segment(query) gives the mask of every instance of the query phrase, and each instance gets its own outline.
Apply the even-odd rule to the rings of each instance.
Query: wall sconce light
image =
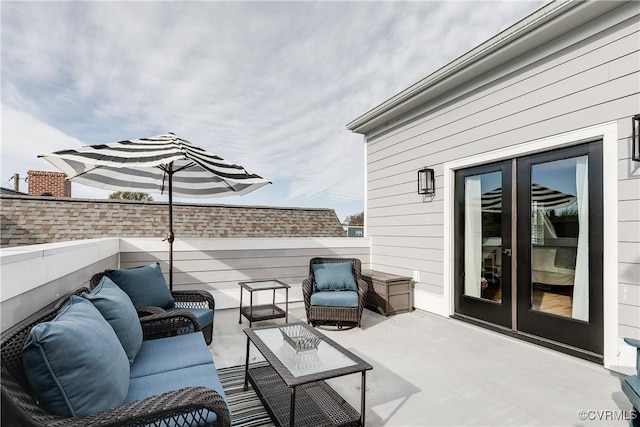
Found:
[[[638,115],[633,116],[632,121],[632,160],[640,162],[640,114],[636,114]]]
[[[435,196],[435,173],[434,169],[428,168],[424,168],[418,171],[418,194],[430,196]]]

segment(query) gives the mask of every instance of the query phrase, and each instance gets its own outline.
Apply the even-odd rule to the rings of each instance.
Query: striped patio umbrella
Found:
[[[248,173],[243,167],[225,160],[171,133],[153,137],[127,140],[106,144],[81,147],[38,156],[48,161],[67,175],[72,181],[94,187],[117,191],[125,189],[130,191],[168,194],[169,202],[169,232],[167,238],[170,246],[169,253],[169,276],[170,288],[173,289],[173,196],[189,198],[208,198],[247,194],[271,182],[257,175]]]
[[[565,207],[573,205],[577,200],[576,196],[568,194],[555,190],[550,189],[534,182],[531,186],[531,196],[533,201],[537,202],[538,208],[545,210],[559,209]],[[502,188],[497,188],[482,194],[482,210],[486,212],[502,212]]]

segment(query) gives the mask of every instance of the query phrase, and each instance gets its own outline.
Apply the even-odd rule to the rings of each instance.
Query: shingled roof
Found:
[[[0,187],[0,194],[22,195],[27,195],[27,193],[22,192],[15,190],[3,187]]]
[[[122,200],[97,200],[24,196],[2,193],[0,198],[1,227],[0,232],[0,247],[5,247],[104,237],[165,237],[168,230],[168,207],[166,202],[146,202]],[[333,209],[267,207],[263,206],[244,206],[234,205],[174,203],[173,217],[176,238],[265,237],[345,237],[345,232]]]

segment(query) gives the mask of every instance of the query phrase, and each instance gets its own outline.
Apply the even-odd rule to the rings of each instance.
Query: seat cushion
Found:
[[[170,337],[144,341],[140,350],[134,362],[130,368],[130,378],[140,377],[187,367],[195,366],[208,363],[212,363],[212,358],[201,332]]]
[[[114,330],[131,363],[133,362],[142,344],[143,338],[143,331],[135,308],[128,295],[108,278],[104,276],[99,283],[91,292],[83,294],[83,298],[89,300],[100,312]]]
[[[310,300],[310,304],[313,306],[338,307],[358,307],[358,293],[355,291],[343,291],[339,292],[333,291],[326,291],[324,292],[316,292],[311,295]]]
[[[636,410],[640,410],[640,378],[636,375],[632,375],[624,378],[622,382],[622,390],[629,399]]]
[[[135,307],[146,306],[154,306],[166,309],[170,308],[174,306],[174,301],[158,263],[154,263],[149,265],[128,269],[124,269],[106,270],[105,273],[111,280],[127,293]]]
[[[189,312],[193,314],[197,318],[199,325],[203,328],[213,323],[214,311],[210,309],[194,308],[174,307],[166,311],[174,311],[181,310]]]
[[[129,391],[125,401],[127,403],[158,395],[166,392],[178,390],[187,387],[195,387],[202,386],[217,391],[223,398],[228,403],[213,362],[204,364],[135,378],[131,379],[129,386]]]
[[[357,290],[356,284],[353,275],[353,268],[351,262],[346,262],[342,263],[313,264],[312,267],[314,274],[316,290],[320,291],[335,290]]]
[[[68,304],[62,307],[53,321],[40,323],[32,328],[26,341],[22,353],[25,372],[35,397],[49,413],[65,417],[84,416],[121,405],[125,401],[129,388],[129,360],[113,329],[91,302],[77,296],[72,296]]]

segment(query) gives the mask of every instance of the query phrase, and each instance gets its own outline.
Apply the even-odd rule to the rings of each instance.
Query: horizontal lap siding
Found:
[[[640,163],[631,160],[632,150],[630,138],[623,138],[619,141],[618,184],[619,230],[619,274],[619,335],[640,338]],[[619,127],[619,135],[627,135],[630,122],[622,122]],[[637,113],[640,113],[639,107]]]
[[[372,243],[372,264],[374,268],[409,276],[418,273],[421,281],[416,287],[435,294],[442,294],[444,283],[444,235],[443,164],[451,161],[612,121],[618,121],[619,147],[604,147],[618,150],[618,177],[620,240],[619,280],[620,284],[620,325],[636,336],[640,334],[638,313],[640,303],[640,164],[631,161],[630,117],[640,112],[640,27],[637,16],[620,22],[615,10],[553,42],[535,49],[495,70],[495,74],[483,75],[413,112],[418,118],[379,135],[369,137],[367,143],[367,234]],[[417,192],[417,170],[427,165],[436,169],[436,197],[425,201]]]
[[[619,216],[621,221],[637,221],[638,218],[640,218],[640,200],[635,200],[621,200],[618,202],[619,208]]]
[[[345,245],[338,247],[319,247],[315,242],[322,239],[309,239],[308,248],[298,242],[292,248],[252,249],[249,245],[246,249],[230,250],[226,249],[214,250],[203,250],[196,247],[191,250],[174,251],[174,286],[175,290],[202,289],[211,292],[235,292],[238,288],[238,282],[271,279],[277,279],[290,285],[299,286],[308,275],[310,259],[314,257],[333,257],[356,258],[361,260],[363,268],[370,268],[369,251],[368,240],[352,238],[347,240],[355,242],[353,246]],[[128,268],[159,261],[165,276],[169,269],[167,250],[151,251],[145,250],[138,252],[121,252],[121,268]]]
[[[439,166],[438,175],[442,173],[441,167],[443,163],[471,155],[478,154],[553,135],[612,120],[617,120],[628,115],[624,110],[630,111],[638,101],[637,94],[640,77],[640,73],[637,69],[635,73],[610,81],[604,81],[588,89],[532,107],[485,124],[474,124],[473,128],[458,131],[461,126],[468,126],[462,121],[458,122],[454,130],[459,134],[443,134],[435,136],[427,134],[406,142],[402,145],[411,145],[411,148],[397,154],[388,153],[384,159],[368,164],[370,195],[374,201],[382,190],[376,184],[387,177],[394,176],[393,168],[410,168],[410,172],[404,173],[404,194],[415,193],[416,172],[428,160],[430,166]],[[518,123],[522,124],[516,128],[512,127]],[[597,100],[598,104],[590,104]],[[388,187],[384,191],[392,191]],[[572,110],[579,106],[579,110]],[[568,123],[571,127],[565,128]]]

